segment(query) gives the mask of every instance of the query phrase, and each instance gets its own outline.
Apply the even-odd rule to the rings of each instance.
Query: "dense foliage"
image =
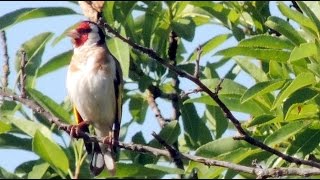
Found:
[[[271,15],[268,2],[258,1],[240,2],[113,2],[107,1],[104,6],[102,15],[105,21],[123,35],[139,45],[153,49],[156,53],[182,70],[193,74],[198,53],[196,49],[184,59],[186,51],[183,42],[192,42],[197,28],[209,24],[215,24],[224,28],[226,34],[219,34],[202,44],[202,56],[214,53],[213,60],[200,67],[200,80],[214,91],[221,78],[225,78],[218,96],[232,112],[239,112],[249,115],[249,119],[241,119],[243,128],[254,138],[286,154],[304,159],[312,158],[320,158],[319,146],[320,136],[319,109],[320,99],[319,95],[320,61],[320,6],[318,2],[298,2],[291,6],[286,3],[278,2],[276,7],[282,13],[281,17]],[[107,41],[111,51],[120,62],[123,69],[125,80],[124,102],[129,102],[130,121],[121,126],[121,141],[126,138],[128,128],[135,123],[145,126],[152,126],[145,122],[149,108],[148,99],[150,94],[157,98],[176,104],[176,108],[182,115],[176,114],[177,119],[170,119],[158,133],[169,144],[173,144],[181,151],[201,156],[249,166],[255,161],[266,167],[294,167],[298,165],[286,161],[273,154],[240,140],[235,140],[226,134],[235,128],[224,115],[220,107],[205,93],[199,93],[199,96],[181,97],[181,92],[189,90],[180,88],[175,74],[147,56],[129,47],[129,45],[117,38],[109,37]],[[5,167],[1,167],[0,178],[70,178],[77,167],[81,168],[79,177],[92,178],[88,170],[88,162],[86,158],[82,140],[68,141],[69,137],[66,133],[58,129],[36,111],[29,113],[28,108],[7,98],[0,103],[0,148],[21,149],[34,152],[39,156],[38,160],[26,162],[17,167],[14,173],[6,172]],[[48,42],[54,38],[54,45],[65,37],[65,33],[55,37],[52,32],[44,32],[27,40],[21,47],[26,53],[28,61],[26,68],[26,90],[28,98],[32,99],[66,123],[73,124],[72,108],[68,100],[58,103],[35,88],[38,78],[52,74],[69,63],[72,51],[61,52],[44,64],[42,56],[45,48],[50,48]],[[177,168],[167,159],[121,149],[117,165],[117,177],[151,177],[160,178],[166,175],[182,174],[186,177],[193,176],[195,171],[199,178],[232,178],[242,176],[248,178],[254,176],[220,167],[210,167],[200,163],[183,160],[184,170]],[[37,18],[62,15],[66,16],[75,14],[75,11],[65,7],[23,8],[0,17],[0,30],[10,31],[10,27],[27,20],[37,21]],[[155,139],[147,142],[140,131],[132,136],[131,142],[162,148]],[[170,36],[174,31],[179,39],[175,59],[169,59]],[[242,70],[256,83],[249,88],[235,80]],[[17,57],[9,59],[16,62],[15,72],[20,73],[21,50],[17,50]],[[232,38],[239,42],[233,46],[216,51],[222,44]],[[14,84],[0,89],[10,92],[14,90]],[[204,114],[196,111],[198,105],[205,106]],[[218,70],[223,68],[225,72],[223,76],[219,76]],[[58,144],[56,139],[64,139],[65,144]],[[107,171],[99,177],[108,177]],[[232,66],[223,66],[231,62]],[[66,31],[72,27],[65,27]]]

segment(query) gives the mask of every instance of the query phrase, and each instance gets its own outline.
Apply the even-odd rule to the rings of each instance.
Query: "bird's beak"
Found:
[[[76,39],[80,38],[80,34],[75,30],[70,30],[72,31],[67,32],[67,36],[72,37],[70,38]]]

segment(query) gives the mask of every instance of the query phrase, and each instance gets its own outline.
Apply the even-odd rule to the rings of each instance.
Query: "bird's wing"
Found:
[[[123,79],[122,72],[120,64],[116,59],[117,58],[113,57],[115,61],[116,67],[116,77],[114,81],[115,94],[116,98],[116,112],[114,124],[114,139],[116,143],[118,142],[119,138],[120,129],[122,113],[122,97],[123,83]],[[117,148],[113,149],[116,150],[116,149]],[[116,147],[118,146],[113,146]]]

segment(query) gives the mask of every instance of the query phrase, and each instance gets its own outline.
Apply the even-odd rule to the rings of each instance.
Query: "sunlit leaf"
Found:
[[[68,159],[66,155],[59,145],[58,145],[49,139],[44,136],[40,131],[36,131],[34,137],[32,144],[32,148],[35,153],[40,156],[43,160],[47,161],[50,165],[58,169],[65,174],[69,173],[68,172],[69,167],[69,163]]]
[[[301,13],[297,11],[294,10],[286,5],[282,2],[279,2],[278,4],[279,10],[280,10],[282,14],[291,19],[295,21],[301,25],[306,27],[312,30],[315,35],[319,32],[318,31],[316,25],[308,18]]]
[[[76,14],[76,12],[71,9],[63,7],[45,7],[41,8],[24,8],[8,13],[1,17],[0,18],[0,30],[23,21],[33,19],[45,17],[55,16],[62,15],[67,15]]]
[[[48,61],[48,62],[40,67],[37,74],[37,77],[40,77],[54,71],[59,69],[69,64],[70,63],[73,52],[74,51],[70,50],[56,56],[49,60]]]
[[[284,100],[289,97],[292,93],[301,88],[312,84],[315,83],[315,78],[313,74],[308,72],[306,73],[302,73],[297,76],[285,89],[282,89],[278,96],[273,104],[272,109],[273,109],[279,106],[283,101]]]
[[[239,47],[233,47],[222,50],[217,52],[216,55],[221,55],[229,57],[238,56],[245,56],[254,57],[267,62],[272,61],[285,62],[289,59],[290,53],[286,51],[275,49],[254,48],[250,47],[243,47],[237,46]]]
[[[272,16],[270,16],[266,22],[265,21],[266,26],[270,27],[270,28],[275,30],[280,33],[286,37],[296,45],[298,45],[302,43],[306,43],[306,40],[302,37],[299,34],[292,26],[290,23],[278,17]]]
[[[290,56],[289,61],[292,62],[299,60],[303,58],[313,56],[317,54],[317,48],[315,44],[316,43],[302,43],[304,44],[300,44],[299,47],[295,47],[291,53]]]
[[[24,43],[21,48],[26,52],[27,59],[25,70],[26,76],[27,74],[26,81],[26,87],[35,87],[35,76],[40,65],[42,60],[42,56],[44,52],[46,43],[52,38],[53,34],[53,33],[49,32],[45,32],[33,37],[29,40]],[[22,53],[18,52],[17,54],[16,65],[16,71],[20,73],[20,69],[22,57]]]
[[[236,59],[236,62],[241,68],[243,70],[249,74],[251,76],[257,81],[259,82],[263,81],[267,81],[268,79],[267,74],[259,67],[252,62],[246,59]]]
[[[44,163],[40,164],[33,166],[32,171],[31,170],[28,174],[28,179],[41,179],[44,175],[48,169],[50,165],[47,163]]]
[[[198,147],[212,140],[212,138],[210,132],[208,128],[205,124],[199,117],[195,108],[193,104],[184,104],[181,109],[182,111],[182,117],[185,133],[191,145],[195,147]]]
[[[121,40],[117,38],[113,38],[107,41],[108,47],[110,50],[110,51],[120,63],[122,70],[124,79],[128,77],[130,61],[130,52],[129,45]],[[121,30],[121,35],[125,37],[125,31],[122,27]]]
[[[264,143],[270,146],[274,146],[274,145],[279,143],[284,142],[290,137],[296,134],[306,127],[310,125],[312,123],[309,121],[294,121],[296,122],[287,123],[289,124],[285,125],[270,135],[265,139]]]
[[[285,39],[268,35],[255,35],[257,36],[253,36],[247,39],[245,39],[239,42],[238,46],[241,47],[253,47],[257,48],[257,47],[261,48],[280,49],[293,49],[294,47],[294,45],[289,41]]]
[[[211,39],[200,45],[202,49],[201,57],[207,54],[223,43],[228,39],[229,39],[231,35],[229,34],[224,34],[216,36]],[[194,61],[197,57],[198,53],[195,49],[194,51],[188,58],[189,61]]]
[[[34,100],[35,100],[41,105],[48,110],[54,115],[58,117],[65,122],[69,123],[71,122],[69,113],[58,104],[49,97],[43,94],[39,91],[34,89],[30,89],[28,88],[27,90],[28,92]]]
[[[147,112],[148,104],[146,99],[140,95],[136,94],[138,95],[131,96],[129,103],[129,109],[131,114],[133,118],[137,123],[142,124],[144,122],[145,118]]]
[[[274,91],[281,88],[287,81],[285,80],[273,80],[269,81],[266,81],[258,83],[254,85],[245,92],[241,98],[241,102],[243,103],[259,95],[260,95]]]

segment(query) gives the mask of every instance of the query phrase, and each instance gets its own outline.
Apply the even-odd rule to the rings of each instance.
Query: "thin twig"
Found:
[[[221,79],[215,89],[215,94],[218,94],[219,92],[222,88],[221,86],[224,80],[225,79]]]
[[[0,90],[0,96],[5,97],[3,98],[8,98],[14,101],[17,101],[23,104],[35,112],[42,114],[50,123],[54,123],[55,124],[61,129],[66,131],[69,126],[68,124],[62,123],[60,119],[57,117],[56,117],[39,105],[39,104],[32,100],[27,98],[22,98],[21,96]]]
[[[197,57],[195,63],[194,77],[198,79],[200,78],[200,67],[199,62],[200,64],[200,58],[203,51],[202,47],[200,45],[197,49]]]
[[[8,85],[8,77],[10,73],[9,64],[9,58],[7,48],[7,42],[6,35],[5,31],[1,31],[0,34],[0,38],[3,54],[3,74],[2,81],[2,85],[5,89]]]
[[[183,92],[180,94],[180,98],[182,98],[182,99],[187,97],[188,95],[200,92],[204,91],[198,87],[199,88],[194,89],[191,91],[187,92]]]
[[[177,149],[172,146],[168,144],[158,135],[154,132],[153,131],[152,135],[155,139],[169,151],[171,159],[173,159],[173,160],[178,168],[183,169],[184,169],[183,162],[182,162],[181,158],[181,154]],[[182,166],[183,168],[181,168]]]
[[[296,1],[290,1],[292,2],[292,6],[298,11],[301,13],[303,13],[299,6],[298,5]]]
[[[177,74],[182,77],[186,78],[193,82],[213,99],[223,111],[225,115],[234,125],[239,133],[243,136],[245,141],[266,151],[276,155],[289,162],[294,163],[299,165],[301,164],[308,165],[314,167],[320,168],[320,163],[318,163],[297,158],[287,155],[277,150],[270,147],[258,140],[250,136],[242,127],[240,121],[235,118],[231,112],[226,106],[219,98],[217,93],[213,92],[205,85],[201,81],[190,74],[174,66],[164,59],[159,56],[156,52],[151,49],[141,46],[126,38],[122,36],[117,32],[108,24],[104,22],[100,21],[109,32],[113,34],[118,38],[125,42],[136,50],[148,55],[148,56]]]
[[[166,121],[163,117],[157,104],[155,101],[155,97],[156,97],[154,92],[155,92],[154,88],[151,88],[155,86],[151,86],[146,90],[147,94],[147,101],[151,109],[154,113],[156,118],[157,119],[159,124],[161,128],[163,128],[166,122]]]
[[[21,52],[21,58],[20,73],[20,87],[21,97],[24,98],[26,97],[25,83],[26,77],[25,69],[27,61],[27,56],[25,51],[23,49]]]

